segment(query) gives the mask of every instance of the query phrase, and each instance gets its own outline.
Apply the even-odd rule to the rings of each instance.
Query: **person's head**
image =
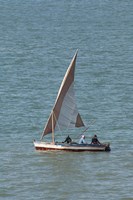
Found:
[[[97,138],[97,135],[96,134],[93,136]]]
[[[82,135],[82,138],[85,139],[85,135]]]

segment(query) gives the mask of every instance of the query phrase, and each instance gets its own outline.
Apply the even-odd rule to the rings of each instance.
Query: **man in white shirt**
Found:
[[[79,141],[79,144],[87,144],[86,140],[85,142],[85,137],[86,136],[82,135]]]

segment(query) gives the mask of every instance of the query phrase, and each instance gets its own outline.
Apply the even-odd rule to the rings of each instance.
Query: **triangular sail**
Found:
[[[52,133],[52,124],[53,122],[54,131],[59,125],[59,127],[61,130],[67,128],[79,127],[84,126],[84,124],[79,113],[78,112],[75,100],[74,85],[74,76],[76,60],[77,56],[77,52],[76,52],[71,62],[65,75],[61,85],[56,99],[55,104],[52,110],[48,120],[44,129],[42,137],[43,139],[43,136],[49,133]],[[52,117],[53,115],[53,119],[52,121]]]

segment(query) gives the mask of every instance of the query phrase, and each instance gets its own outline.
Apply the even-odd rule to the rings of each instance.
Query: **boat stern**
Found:
[[[110,144],[111,143],[109,143],[105,145],[105,151],[111,151]]]

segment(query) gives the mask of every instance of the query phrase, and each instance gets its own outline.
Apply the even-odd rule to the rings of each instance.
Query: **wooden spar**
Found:
[[[55,143],[54,134],[54,112],[52,112],[52,143],[54,144]]]
[[[86,132],[90,127],[92,125],[96,122],[95,121],[94,119],[89,126],[82,132],[82,134]]]

